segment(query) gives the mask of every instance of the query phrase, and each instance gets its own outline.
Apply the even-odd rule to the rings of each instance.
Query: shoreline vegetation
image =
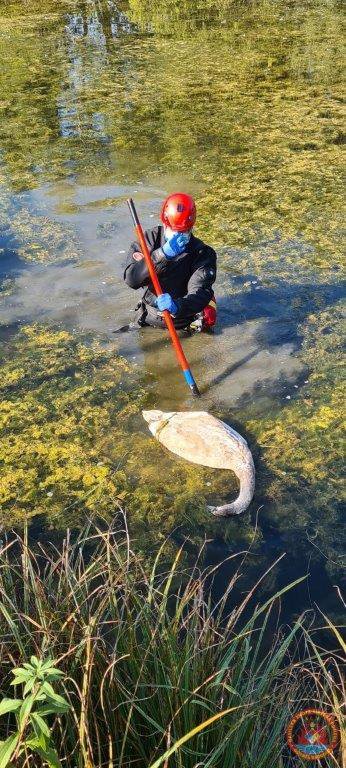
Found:
[[[5,52],[0,73],[0,288],[3,297],[0,402],[0,768],[302,768],[307,764],[290,755],[284,733],[292,715],[310,706],[332,714],[340,729],[340,743],[327,760],[312,763],[318,768],[346,768],[344,642],[342,638],[345,534],[342,515],[343,445],[342,314],[344,164],[342,6],[338,0],[230,0],[174,3],[162,0],[8,0],[0,4],[0,44]],[[173,191],[181,183],[198,198],[198,234],[218,248],[219,368],[212,377],[211,411],[246,435],[258,466],[254,508],[239,519],[217,522],[206,509],[236,494],[235,478],[170,456],[149,434],[142,417],[142,408],[162,407],[161,392],[174,389],[170,372],[156,365],[157,347],[140,349],[141,366],[109,336],[104,300],[115,308],[130,222],[123,225],[121,210],[129,187],[154,218],[157,190]],[[268,377],[261,377],[261,355],[282,356],[296,356],[299,372],[289,376],[284,364]],[[236,401],[225,392],[250,359],[260,376],[242,388]],[[54,284],[48,306],[40,296]],[[174,408],[186,405],[175,390]],[[227,346],[233,334],[242,344]]]
[[[218,567],[204,567],[203,546],[192,568],[185,568],[183,545],[167,567],[164,542],[151,564],[134,552],[123,514],[112,525],[91,523],[82,533],[67,533],[61,544],[30,544],[27,528],[22,537],[12,532],[1,540],[0,559],[0,741],[16,735],[16,705],[25,723],[0,766],[65,766],[69,768],[160,768],[192,768],[198,765],[231,768],[277,768],[293,764],[285,750],[285,729],[291,716],[301,709],[312,706],[334,714],[341,728],[342,703],[345,699],[341,670],[342,642],[338,629],[325,617],[321,617],[332,651],[321,650],[310,613],[305,613],[289,626],[280,626],[280,602],[283,595],[302,580],[298,579],[262,603],[257,593],[262,579],[240,601],[233,598],[235,586],[246,563],[247,553],[234,557],[234,573],[218,602],[212,601],[212,585]],[[323,763],[327,766],[339,765],[336,753]],[[32,693],[43,688],[45,692],[34,702]],[[2,700],[17,699],[12,708]]]

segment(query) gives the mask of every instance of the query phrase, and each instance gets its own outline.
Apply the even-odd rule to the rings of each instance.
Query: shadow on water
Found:
[[[293,343],[297,349],[300,345],[300,335],[297,327],[312,313],[331,305],[345,297],[346,293],[346,285],[326,283],[322,284],[295,284],[279,280],[271,287],[261,286],[255,289],[225,296],[217,297],[218,320],[214,335],[224,334],[227,328],[236,326],[252,320],[263,320],[267,321],[257,330],[256,335],[259,349],[278,346],[287,343]],[[146,345],[146,352],[158,350],[162,345],[162,333],[158,332],[157,338],[151,339]],[[245,284],[250,280],[256,280],[256,276],[250,275],[237,279],[237,285]],[[252,354],[230,367],[229,374],[256,354]],[[185,338],[185,333],[181,332],[181,337]]]
[[[264,349],[271,349],[289,343],[293,345],[294,349],[299,349],[301,341],[299,326],[306,319],[309,314],[333,304],[345,296],[345,287],[337,284],[293,284],[280,280],[270,287],[259,286],[249,291],[223,296],[218,299],[218,313],[219,321],[216,333],[224,333],[227,328],[242,324],[247,321],[260,319],[265,321],[256,329],[255,336],[256,348],[221,372],[210,383],[216,386]],[[241,277],[237,281],[238,285],[244,284],[250,280],[257,280],[255,275]]]
[[[2,244],[3,240],[0,232],[0,250],[1,254],[0,263],[0,299],[2,293],[4,294],[12,286],[14,281],[17,276],[25,272],[29,266],[24,260],[19,257],[15,250],[3,246]],[[4,344],[10,340],[18,331],[20,327],[20,323],[16,321],[6,324],[0,324],[0,343]]]
[[[218,323],[213,335],[216,341],[227,334],[228,329],[239,327],[239,335],[242,335],[242,326],[251,321],[262,321],[256,327],[252,341],[254,347],[211,378],[208,384],[209,389],[223,382],[253,359],[263,350],[272,350],[289,343],[294,350],[298,350],[302,342],[298,327],[310,314],[332,305],[345,296],[345,287],[339,284],[327,283],[321,284],[303,283],[297,284],[277,279],[270,287],[259,285],[248,290],[247,285],[252,281],[259,282],[255,275],[247,275],[232,281],[232,284],[237,286],[237,293],[232,293],[232,287],[229,295],[217,296],[218,314]],[[163,333],[155,330],[155,336],[150,329],[150,338],[146,337],[147,330],[142,331],[142,346],[147,355],[154,355],[163,349]],[[281,392],[286,382],[284,374],[277,373],[276,390]],[[261,382],[254,382],[252,393],[259,392],[262,386]],[[125,354],[131,348],[122,337],[122,349]],[[183,331],[180,335],[183,341],[186,335]],[[128,331],[132,335],[137,331]],[[172,369],[175,362],[172,358]],[[244,291],[239,290],[243,285]],[[245,399],[250,396],[247,392]]]
[[[259,351],[259,348],[252,351],[248,353],[248,354],[241,358],[231,365],[221,373],[216,376],[212,381],[212,385],[216,385],[220,383],[226,379],[234,373],[248,362],[258,355]]]
[[[258,285],[250,290],[234,293],[218,298],[218,309],[221,329],[245,321],[264,318],[270,321],[266,326],[265,342],[271,345],[281,344],[290,341],[299,342],[299,335],[297,331],[297,325],[305,320],[308,314],[332,304],[345,295],[345,286],[332,283],[290,283],[284,280],[271,281],[271,286]],[[252,281],[258,282],[258,278],[253,275],[245,275],[231,282],[239,287],[247,284]],[[281,323],[285,324],[283,328],[279,328]]]
[[[0,263],[0,287],[5,280],[13,279],[20,274],[25,270],[28,269],[28,265],[24,260],[19,257],[15,250],[13,250],[6,248],[2,248]],[[1,242],[0,247],[1,249]]]
[[[17,248],[18,244],[16,238],[8,224],[4,226],[0,226],[0,292],[4,290],[21,274],[28,270],[29,266],[27,262],[18,255]]]

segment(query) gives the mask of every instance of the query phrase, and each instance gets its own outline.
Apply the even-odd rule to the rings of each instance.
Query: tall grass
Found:
[[[168,768],[279,768],[282,764],[284,733],[289,717],[302,706],[323,706],[340,714],[342,692],[327,657],[312,641],[302,619],[272,635],[268,648],[268,634],[272,608],[285,589],[262,605],[254,604],[255,590],[227,615],[226,610],[238,573],[225,588],[224,596],[216,606],[211,603],[209,586],[214,574],[212,569],[203,570],[201,556],[192,570],[184,569],[181,549],[168,569],[164,569],[164,546],[150,569],[133,551],[125,528],[122,534],[92,526],[73,541],[68,531],[60,549],[52,545],[30,548],[26,536],[13,535],[0,550],[0,694],[8,696],[11,669],[34,654],[39,658],[55,658],[66,675],[59,688],[70,704],[70,712],[52,720],[53,738],[63,766],[70,768],[146,768],[150,766]],[[5,733],[0,733],[2,739],[12,731],[10,718]],[[28,755],[25,765],[38,767]],[[325,765],[338,765],[333,757]]]

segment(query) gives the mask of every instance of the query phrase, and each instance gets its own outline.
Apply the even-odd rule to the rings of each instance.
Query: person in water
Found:
[[[163,293],[156,298],[144,257],[137,242],[132,242],[127,258],[124,273],[124,279],[127,285],[134,289],[145,288],[144,294],[135,309],[135,325],[164,328],[165,324],[162,313],[165,309],[169,311],[177,329],[186,329],[191,327],[197,330],[208,330],[216,323],[216,305],[212,287],[216,277],[216,253],[212,248],[194,235],[192,230],[196,220],[196,208],[194,200],[190,195],[179,193],[169,195],[164,201],[161,210],[161,225],[145,232],[145,236],[154,265],[159,278]]]

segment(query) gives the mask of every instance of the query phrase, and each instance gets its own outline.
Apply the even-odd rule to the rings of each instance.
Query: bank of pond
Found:
[[[236,586],[247,566],[248,552],[234,558],[233,575],[216,601],[212,587],[219,567],[205,566],[203,546],[192,567],[188,567],[184,545],[173,554],[166,540],[150,561],[134,553],[124,515],[120,512],[110,527],[101,521],[78,533],[67,532],[61,544],[30,542],[25,528],[23,538],[14,533],[3,536],[0,553],[0,765],[81,768],[141,768],[215,766],[226,768],[272,768],[303,764],[286,743],[287,726],[297,712],[311,707],[326,713],[338,736],[323,762],[324,766],[341,765],[343,688],[341,664],[343,642],[338,628],[322,613],[314,623],[311,611],[299,616],[289,625],[281,626],[280,603],[286,593],[297,588],[295,581],[267,599],[259,592],[266,574],[240,599]],[[330,650],[321,649],[321,636]]]

